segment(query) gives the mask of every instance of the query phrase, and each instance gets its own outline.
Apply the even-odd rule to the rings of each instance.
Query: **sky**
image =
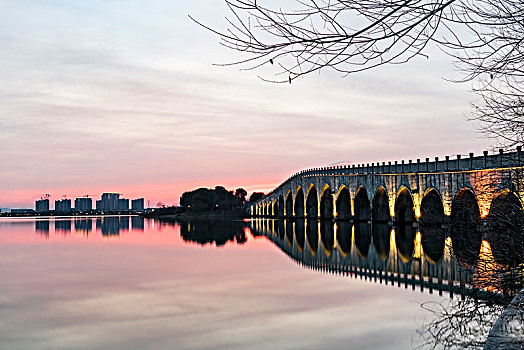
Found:
[[[303,169],[341,163],[366,163],[483,152],[489,146],[466,117],[475,98],[468,85],[449,82],[456,75],[450,58],[435,47],[428,47],[428,58],[417,58],[404,65],[390,65],[346,77],[328,70],[298,79],[291,84],[273,84],[259,80],[257,72],[240,70],[239,66],[223,67],[214,64],[232,62],[244,56],[218,45],[218,38],[190,20],[188,14],[214,28],[225,29],[228,11],[223,0],[174,1],[170,0],[0,0],[0,203],[0,207],[33,207],[35,200],[48,193],[55,199],[88,195],[98,199],[102,192],[120,192],[127,198],[144,197],[152,203],[177,204],[181,193],[198,188],[221,186],[268,192],[290,175]]]

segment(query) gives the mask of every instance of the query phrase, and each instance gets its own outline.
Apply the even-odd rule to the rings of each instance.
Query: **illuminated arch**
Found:
[[[443,227],[445,220],[445,216],[443,202],[440,194],[437,189],[431,187],[426,190],[421,202],[421,214],[419,226],[421,233],[421,242],[423,250],[428,261],[433,264],[437,263],[442,257],[444,253],[446,233]]]
[[[318,216],[318,200],[316,187],[312,184],[311,184],[308,191],[307,195],[306,204],[306,215],[308,219],[316,219]]]
[[[304,192],[301,186],[298,186],[298,187],[295,193],[295,202],[294,206],[295,216],[297,218],[304,218],[305,209]]]
[[[371,218],[371,210],[370,203],[368,197],[367,191],[364,186],[360,186],[357,190],[354,201],[354,221],[369,221]]]
[[[384,186],[379,186],[375,192],[372,202],[372,220],[375,222],[388,222],[391,218],[390,213],[389,198],[386,190]]]
[[[459,190],[452,202],[451,208],[450,225],[451,236],[453,249],[460,262],[467,266],[473,266],[479,258],[480,249],[482,242],[482,234],[480,228],[481,219],[479,207],[475,194],[472,189],[467,186]]]
[[[284,197],[281,193],[278,199],[278,218],[284,218],[285,216],[285,204]]]
[[[517,195],[509,189],[504,189],[499,192],[492,202],[490,207],[489,214],[486,219],[487,224],[487,228],[485,237],[488,241],[492,249],[493,256],[498,263],[508,266],[516,266],[524,263],[524,248],[523,244],[524,238],[524,213],[522,203]]]
[[[336,209],[337,214],[336,216],[337,220],[348,220],[352,218],[351,211],[351,201],[350,194],[348,188],[343,184],[339,189],[338,194],[337,192]]]
[[[288,218],[292,218],[293,216],[293,201],[292,194],[290,190],[289,189],[286,195],[285,214],[286,217]]]
[[[323,188],[322,190],[320,202],[320,217],[323,219],[332,219],[333,217],[333,197],[332,192],[330,187],[326,184]]]
[[[397,197],[395,201],[395,221],[401,224],[407,223],[407,224],[415,222],[415,214],[414,203],[413,198],[411,192],[408,187],[402,186],[398,192]]]

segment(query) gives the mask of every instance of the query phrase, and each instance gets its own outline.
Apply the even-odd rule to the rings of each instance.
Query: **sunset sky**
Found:
[[[445,80],[456,77],[451,59],[434,47],[428,49],[429,58],[418,58],[405,65],[391,65],[343,78],[334,72],[326,71],[280,85],[263,82],[256,76],[262,72],[240,71],[238,67],[219,67],[212,64],[235,61],[243,56],[219,45],[217,37],[191,22],[190,15],[215,28],[225,28],[227,9],[223,0],[174,1],[170,0],[47,0],[0,0],[0,196],[0,207],[34,207],[34,200],[49,192],[53,201],[65,194],[71,198],[88,194],[97,199],[103,191],[119,192],[128,198],[144,197],[154,203],[176,204],[182,192],[200,187],[245,187],[249,191],[269,191],[297,170],[342,162],[352,163],[410,159],[482,152],[490,143],[477,134],[472,123],[465,118],[475,97],[467,84],[457,84]]]

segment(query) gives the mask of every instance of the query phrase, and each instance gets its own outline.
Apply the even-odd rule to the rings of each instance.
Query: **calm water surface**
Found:
[[[416,336],[435,315],[420,307],[423,302],[449,302],[449,296],[402,287],[304,267],[275,244],[267,225],[256,231],[260,223],[194,223],[174,224],[133,217],[105,217],[101,218],[47,219],[0,219],[0,228],[0,345],[1,349],[332,349],[410,349],[417,345]]]

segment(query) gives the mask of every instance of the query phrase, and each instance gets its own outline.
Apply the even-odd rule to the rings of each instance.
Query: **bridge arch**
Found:
[[[332,219],[333,217],[333,197],[332,192],[330,187],[326,184],[323,188],[322,190],[320,202],[320,218],[323,219]]]
[[[494,259],[501,264],[505,265],[514,266],[521,264],[524,259],[524,248],[522,243],[524,240],[524,213],[522,203],[516,194],[507,188],[498,193],[491,203],[489,214],[486,218],[487,224],[487,228],[485,237],[491,246]]]
[[[376,191],[372,201],[372,220],[375,222],[382,222],[382,223],[390,221],[391,217],[390,213],[389,198],[386,190],[384,186],[379,186]]]
[[[293,216],[293,200],[291,191],[288,191],[286,196],[285,213],[285,217],[290,218],[294,217]]]
[[[361,186],[357,189],[354,201],[354,221],[369,221],[371,218],[371,209],[368,195],[365,187]]]
[[[271,199],[267,204],[267,215],[268,217],[272,217],[273,215],[273,207]]]
[[[304,213],[305,211],[304,196],[304,192],[301,186],[298,186],[298,187],[295,193],[295,206],[294,204],[295,216],[297,218],[303,218],[305,217]]]
[[[316,219],[318,216],[318,200],[317,191],[314,185],[312,184],[311,184],[308,191],[307,195],[306,204],[306,214],[308,219]]]
[[[278,218],[284,218],[285,216],[285,204],[284,197],[281,193],[278,199]]]
[[[273,203],[273,217],[278,218],[279,214],[279,207],[278,198],[274,198]]]
[[[415,220],[415,216],[414,203],[413,198],[411,192],[408,187],[402,186],[399,191],[397,197],[395,201],[395,221],[396,221],[402,224],[405,223],[413,223]]]
[[[480,228],[481,219],[479,207],[476,197],[472,189],[468,187],[463,187],[456,195],[452,202],[451,208],[450,225],[452,244],[453,250],[455,254],[463,264],[471,266],[475,264],[479,257],[480,249],[482,242],[482,234]]]
[[[348,189],[344,184],[339,189],[337,196],[336,205],[336,218],[339,220],[348,220],[352,218],[351,211],[351,202],[350,193]]]
[[[433,264],[437,263],[442,257],[444,253],[446,234],[445,230],[443,227],[445,220],[445,216],[443,202],[440,194],[437,189],[431,187],[426,190],[421,202],[421,214],[419,228],[420,226],[422,248],[428,261]]]

